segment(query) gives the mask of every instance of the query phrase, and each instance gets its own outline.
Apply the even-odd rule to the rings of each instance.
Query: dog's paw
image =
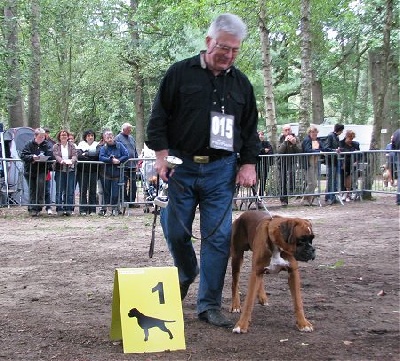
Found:
[[[232,307],[230,311],[232,313],[240,313],[241,311],[240,307],[238,308],[236,308]]]
[[[243,333],[247,333],[247,329],[244,329],[239,326],[236,326],[232,331],[232,333],[240,334]]]
[[[313,332],[314,330],[313,325],[309,322],[307,320],[306,324],[299,326],[301,325],[297,325],[298,328],[300,332]]]

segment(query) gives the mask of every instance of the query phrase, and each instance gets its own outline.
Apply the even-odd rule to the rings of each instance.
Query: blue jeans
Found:
[[[75,172],[73,171],[67,172],[57,171],[55,172],[56,192],[56,211],[68,211],[72,212],[74,209],[74,203],[75,181]]]
[[[325,197],[325,201],[331,200],[334,201],[337,195],[333,192],[337,192],[339,190],[338,187],[339,184],[338,179],[338,169],[339,169],[337,160],[332,160],[332,163],[327,165],[327,187],[326,192],[331,194],[326,194]]]
[[[179,280],[180,284],[189,284],[194,281],[199,271],[198,263],[191,237],[192,227],[197,205],[199,205],[201,242],[200,251],[200,278],[197,302],[197,310],[199,314],[209,309],[220,309],[225,275],[230,251],[230,244],[232,217],[231,205],[235,187],[236,167],[236,154],[207,164],[198,164],[187,158],[183,157],[183,164],[177,167],[168,184],[168,194],[169,202],[167,207],[163,209],[160,217],[165,237],[175,265],[178,269]]]
[[[104,185],[103,189],[104,199],[104,205],[111,205],[113,209],[116,209],[118,205],[120,189],[119,186],[120,180],[117,178],[110,178],[104,177],[103,183]]]

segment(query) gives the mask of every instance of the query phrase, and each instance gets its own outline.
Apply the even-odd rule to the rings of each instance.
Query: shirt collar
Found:
[[[192,64],[192,65],[199,66],[203,69],[207,69],[207,65],[205,61],[205,50],[201,50],[203,51],[200,51],[199,55],[194,57]],[[232,66],[226,70],[227,74],[232,74],[230,75],[235,76],[235,68],[236,67]]]

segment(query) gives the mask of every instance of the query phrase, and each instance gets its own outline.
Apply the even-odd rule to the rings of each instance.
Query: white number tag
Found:
[[[233,151],[234,129],[234,116],[217,112],[211,112],[210,140],[210,147],[216,149],[221,149],[229,151]]]

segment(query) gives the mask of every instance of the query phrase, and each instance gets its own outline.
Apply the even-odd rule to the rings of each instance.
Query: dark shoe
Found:
[[[288,206],[288,202],[282,201],[281,202],[281,206],[283,207],[287,207]]]
[[[65,211],[64,214],[66,216],[71,216],[72,214],[73,213],[69,211]]]
[[[204,321],[209,323],[215,326],[220,327],[230,328],[234,326],[233,322],[228,319],[222,314],[220,310],[216,309],[209,309],[199,314],[198,317],[201,321]]]
[[[100,210],[98,213],[99,216],[106,216],[106,210]]]

